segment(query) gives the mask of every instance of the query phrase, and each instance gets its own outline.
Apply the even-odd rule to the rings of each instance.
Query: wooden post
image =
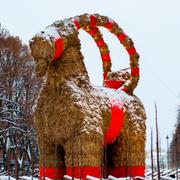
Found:
[[[154,170],[153,156],[153,131],[151,127],[151,167],[152,173],[151,177],[152,175],[152,180],[153,180]]]
[[[81,155],[80,160],[80,167],[84,166],[83,165],[83,158],[82,145],[82,140],[80,136],[80,151]],[[81,167],[80,170],[80,180],[82,179],[82,173],[83,175],[82,169]]]
[[[177,133],[176,131],[175,138],[175,150],[176,164],[176,180],[178,180],[178,162],[177,149],[178,148],[177,145]]]
[[[167,142],[167,168],[169,171],[169,147],[168,142],[169,136],[167,134],[166,138]]]
[[[104,148],[104,178],[107,178],[107,145],[105,143]]]
[[[10,167],[10,149],[8,149],[7,153],[7,157],[6,162],[7,160],[7,166],[8,176],[8,180],[10,180],[10,174],[11,176]]]
[[[72,158],[71,160],[72,164],[71,162],[72,166],[72,180],[74,180],[74,137],[73,139],[74,135],[74,131],[73,131],[71,139],[71,141],[72,145],[71,143],[72,148],[71,155],[72,153],[71,158]]]
[[[158,176],[158,180],[160,180],[160,171],[159,156],[159,141],[158,126],[157,111],[157,107],[155,102],[155,114],[156,128],[156,144],[157,158],[157,162]]]
[[[100,147],[101,151],[101,159],[100,157],[101,161],[101,177],[104,177],[104,148],[105,142],[103,139],[103,143],[104,144],[100,143],[101,149]]]
[[[45,157],[46,159],[45,154],[45,142],[43,145],[43,180],[47,179],[46,178],[45,172],[46,162]]]
[[[19,180],[19,169],[18,156],[18,149],[17,142],[18,144],[17,139],[17,123],[16,125],[15,138],[15,157],[16,155],[15,160],[15,174],[16,180]]]
[[[34,139],[32,139],[32,151],[31,160],[31,164],[32,168],[31,166],[31,171],[32,175],[31,173],[32,177],[32,180],[33,180],[34,174]]]
[[[57,142],[55,145],[55,158],[54,165],[55,169],[54,176],[56,179],[57,175],[58,171],[57,173],[58,169],[57,171],[58,165],[57,158],[58,154],[57,150],[58,146],[57,148]]]

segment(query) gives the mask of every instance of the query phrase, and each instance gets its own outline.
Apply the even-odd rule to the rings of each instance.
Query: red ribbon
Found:
[[[54,61],[61,56],[63,45],[62,39],[61,38],[57,38],[56,40],[55,38],[55,47],[56,45],[55,50],[54,56],[52,61]]]
[[[99,47],[100,46],[104,46],[105,44],[104,40],[103,39],[99,39],[101,40],[96,41],[97,46]]]
[[[116,80],[105,80],[105,87],[116,89],[120,88],[124,83],[124,81]]]
[[[101,55],[102,61],[106,62],[104,61],[110,61],[110,57],[109,53],[107,54],[105,54]]]
[[[111,117],[109,127],[107,131],[104,136],[104,143],[107,144],[111,144],[117,137],[120,133],[122,128],[123,123],[124,115],[123,105],[120,100],[116,99],[114,99],[113,101],[112,99],[111,106]]]
[[[77,167],[71,168],[73,167],[61,168],[54,168],[47,167],[49,168],[40,167],[39,171],[40,173],[40,178],[47,177],[51,179],[58,179],[62,178],[63,180],[63,176],[66,174],[72,177],[73,173],[75,178],[79,178],[86,179],[87,174],[88,175],[99,178],[101,177],[101,168],[96,166],[87,166],[83,167]],[[108,174],[118,178],[121,177],[125,177],[129,176],[134,177],[139,176],[144,177],[145,169],[145,167],[143,166],[118,166],[116,167],[108,168]]]
[[[113,28],[113,22],[109,21],[103,26],[106,28],[110,30]]]
[[[121,33],[117,35],[117,37],[120,41],[121,43],[124,39],[125,41],[126,35],[124,33]]]
[[[125,87],[121,89],[123,91],[127,93],[127,89]]]
[[[139,76],[139,68],[137,67],[132,67],[131,70],[131,75],[134,76]]]
[[[40,167],[39,170],[40,175],[41,179],[43,177],[47,177],[51,179],[64,178],[62,177],[66,174],[66,170],[65,168],[61,168],[47,167]]]
[[[107,72],[103,72],[103,78],[104,80],[107,79]]]
[[[77,19],[73,19],[75,20],[73,21],[77,29],[80,29],[81,28],[80,24]]]
[[[95,33],[99,30],[98,29],[97,27],[90,27],[92,28],[88,31],[87,32],[92,36],[95,34],[97,34]]]
[[[136,54],[136,50],[133,46],[132,48],[127,49],[129,55],[132,56],[130,55],[135,55]]]
[[[90,18],[90,26],[96,26],[97,22],[97,18],[93,15],[91,15]]]
[[[84,166],[82,167],[77,167],[71,168],[73,167],[67,167],[67,172],[66,170],[67,175],[71,176],[71,178],[73,173],[74,173],[74,177],[77,178],[86,179],[86,177],[87,175],[92,176],[98,178],[102,177],[101,176],[101,168],[96,166]]]
[[[145,176],[145,167],[143,166],[121,166],[117,167],[109,168],[109,170],[108,174],[112,175],[113,176],[118,178],[123,177],[134,177],[138,176],[143,177]]]

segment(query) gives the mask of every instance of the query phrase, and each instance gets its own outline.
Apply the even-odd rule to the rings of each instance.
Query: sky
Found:
[[[180,63],[179,59],[180,45],[180,23],[179,19],[180,15],[180,0],[92,0],[64,0],[66,1],[58,0],[0,0],[1,9],[0,12],[0,21],[3,27],[8,29],[12,35],[16,35],[20,37],[24,43],[28,43],[29,39],[38,32],[55,21],[71,17],[85,13],[97,13],[108,16],[116,21],[119,25],[134,42],[136,48],[140,56],[140,72],[141,76],[138,86],[134,93],[140,98],[144,105],[147,115],[147,136],[146,149],[150,150],[150,131],[152,127],[155,136],[155,115],[154,104],[156,101],[157,107],[159,128],[162,148],[166,149],[167,145],[166,136],[170,136],[169,145],[175,128],[176,118],[176,111],[179,104],[180,106],[180,78],[179,74]],[[102,68],[100,56],[93,40],[84,32],[80,30],[80,37],[82,45],[82,49],[86,66],[92,83],[102,85]],[[102,29],[103,34],[111,52],[113,70],[121,69],[129,66],[129,57],[123,48],[112,34]]]

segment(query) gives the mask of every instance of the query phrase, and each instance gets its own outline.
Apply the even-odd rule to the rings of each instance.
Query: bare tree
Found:
[[[10,142],[9,146],[12,150],[14,146],[14,153],[16,156],[16,166],[19,167],[18,163],[22,163],[20,155],[25,156],[25,153],[21,153],[21,151],[26,152],[26,154],[29,154],[28,150],[24,148],[28,147],[29,139],[35,137],[32,120],[32,114],[34,105],[38,95],[41,84],[41,80],[37,79],[35,75],[34,65],[33,60],[30,54],[28,47],[22,43],[18,37],[11,36],[7,30],[0,26],[0,127],[2,130],[2,135],[5,139],[4,143],[6,143],[5,147],[7,147],[7,136],[9,136]],[[8,161],[8,155],[12,156],[10,151],[5,148],[7,152],[3,152],[7,155],[5,160]],[[16,167],[16,176],[18,176],[18,170]]]

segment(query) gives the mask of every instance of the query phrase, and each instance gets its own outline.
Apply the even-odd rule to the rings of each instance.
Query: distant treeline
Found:
[[[169,151],[170,157],[171,167],[174,168],[180,168],[180,107],[179,105],[177,112],[177,119],[175,131],[173,135],[173,137],[170,147],[170,153]]]

